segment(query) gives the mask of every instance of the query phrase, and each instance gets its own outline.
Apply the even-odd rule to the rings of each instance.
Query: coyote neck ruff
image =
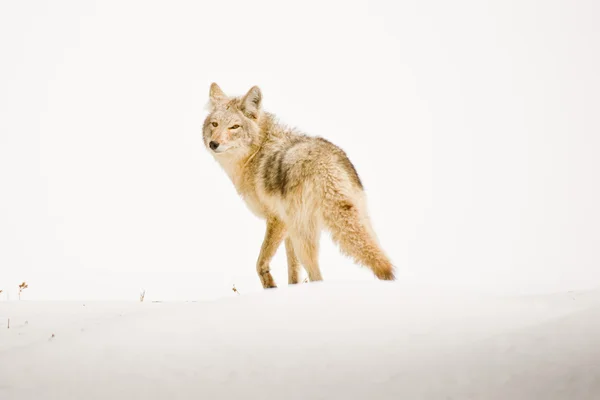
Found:
[[[203,126],[204,144],[224,170],[251,211],[266,221],[266,231],[256,266],[263,288],[277,287],[270,273],[270,262],[281,243],[285,241],[288,269],[288,284],[298,283],[300,264],[304,267],[311,281],[322,280],[318,259],[320,233],[324,229],[329,231],[333,240],[344,254],[353,258],[357,263],[369,267],[379,279],[394,280],[394,267],[381,248],[370,222],[362,183],[354,167],[342,149],[322,138],[309,136],[278,123],[273,115],[262,110],[262,94],[258,87],[253,87],[242,97],[229,97],[213,82],[209,92],[210,109]]]

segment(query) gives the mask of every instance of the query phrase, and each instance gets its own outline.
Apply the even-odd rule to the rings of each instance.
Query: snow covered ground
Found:
[[[209,302],[187,303],[54,302],[0,301],[0,400],[29,399],[407,399],[600,399],[600,290],[529,296],[494,296],[436,287],[383,282],[331,283],[325,282],[267,291]]]

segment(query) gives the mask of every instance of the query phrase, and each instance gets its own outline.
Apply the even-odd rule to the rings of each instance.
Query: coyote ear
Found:
[[[217,84],[213,82],[210,87],[210,89],[209,96],[211,105],[214,107],[219,104],[223,103],[228,99],[224,92],[221,89]]]
[[[257,119],[261,109],[262,101],[262,95],[260,90],[258,86],[253,86],[243,98],[242,97],[241,108],[242,112],[248,117],[253,119]]]

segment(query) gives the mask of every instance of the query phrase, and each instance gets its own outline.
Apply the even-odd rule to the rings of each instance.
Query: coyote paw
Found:
[[[269,272],[265,272],[260,275],[261,282],[263,286],[264,289],[276,288],[277,287],[272,276]]]

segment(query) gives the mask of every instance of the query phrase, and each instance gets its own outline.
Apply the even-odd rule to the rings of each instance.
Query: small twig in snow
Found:
[[[28,286],[26,282],[22,282],[19,286],[18,297],[19,295],[19,301],[21,298],[21,293],[24,289],[28,288]]]

